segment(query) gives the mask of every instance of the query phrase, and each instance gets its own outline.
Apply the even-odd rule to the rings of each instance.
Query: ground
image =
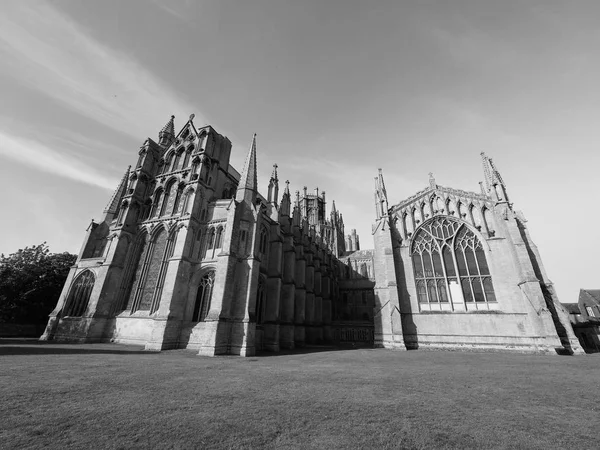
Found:
[[[598,380],[600,358],[597,354],[574,357],[495,353],[375,350],[314,348],[300,353],[262,355],[254,358],[226,357],[201,357],[184,350],[149,353],[139,347],[105,344],[69,345],[20,340],[0,339],[0,448],[187,448],[470,448],[599,448],[600,442],[597,432],[600,416]]]

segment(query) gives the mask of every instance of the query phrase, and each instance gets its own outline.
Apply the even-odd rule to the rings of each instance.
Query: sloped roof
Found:
[[[563,303],[563,305],[567,310],[569,313],[570,314],[581,314],[581,312],[578,304],[576,303]]]
[[[580,301],[585,300],[589,300],[590,299],[594,301],[599,305],[600,305],[600,289],[580,289],[579,300]]]

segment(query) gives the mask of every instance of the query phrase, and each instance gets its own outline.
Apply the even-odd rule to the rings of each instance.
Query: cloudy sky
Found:
[[[370,228],[374,213],[372,186],[378,167],[382,167],[392,205],[428,186],[428,172],[434,172],[438,184],[477,192],[482,175],[479,153],[485,151],[500,169],[516,209],[522,209],[562,301],[576,301],[578,288],[600,288],[600,240],[594,231],[600,221],[598,170],[600,166],[600,57],[600,4],[596,1],[339,1],[106,1],[2,1],[0,9],[0,183],[2,187],[0,253],[47,241],[52,251],[78,252],[90,218],[98,218],[126,167],[136,162],[138,149],[147,136],[154,137],[172,113],[180,126],[194,112],[196,125],[210,124],[233,141],[233,161],[239,171],[253,132],[258,134],[259,185],[264,192],[272,164],[277,162],[281,180],[289,179],[292,190],[319,187],[342,210],[347,228],[357,228],[364,248],[372,247]]]

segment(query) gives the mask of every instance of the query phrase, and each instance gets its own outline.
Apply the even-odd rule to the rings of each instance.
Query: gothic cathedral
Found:
[[[399,349],[434,348],[504,350],[544,353],[582,353],[563,306],[559,303],[521,213],[512,209],[504,182],[491,159],[482,154],[485,182],[479,194],[438,186],[430,174],[430,186],[396,205],[389,205],[381,169],[375,180],[374,250],[362,250],[355,229],[346,235],[342,216],[333,203],[327,216],[325,191],[296,191],[292,197],[287,181],[280,197],[277,168],[274,164],[265,197],[258,192],[256,135],[253,139],[241,175],[229,163],[232,143],[209,126],[196,129],[192,116],[177,134],[172,117],[159,133],[158,142],[148,138],[141,147],[136,167],[128,169],[103,213],[102,222],[91,222],[76,263],[72,268],[41,340],[134,343],[154,351],[177,348],[195,349],[202,355],[253,355],[258,351],[275,351],[318,344],[353,344]]]

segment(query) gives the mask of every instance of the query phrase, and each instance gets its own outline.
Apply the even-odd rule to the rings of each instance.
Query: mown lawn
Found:
[[[230,357],[204,358],[187,351],[143,352],[139,347],[111,345],[64,345],[0,339],[0,448],[222,448],[522,448],[600,448],[600,357],[596,355],[569,357],[493,353],[416,351],[404,352],[364,349],[340,351],[330,350],[249,358]]]

